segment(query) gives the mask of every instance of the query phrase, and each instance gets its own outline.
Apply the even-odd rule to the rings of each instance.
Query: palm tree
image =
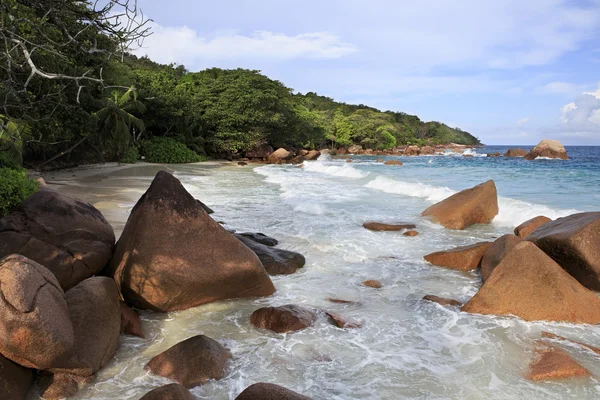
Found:
[[[98,123],[98,128],[99,138],[104,147],[111,149],[112,155],[116,157],[122,156],[132,143],[136,141],[145,130],[145,126],[143,121],[132,114],[132,112],[144,113],[146,107],[138,100],[135,88],[131,87],[120,97],[118,91],[114,91],[111,97],[105,99],[103,102],[104,107],[95,113]]]

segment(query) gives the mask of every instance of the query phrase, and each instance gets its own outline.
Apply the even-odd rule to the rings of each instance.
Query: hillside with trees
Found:
[[[176,159],[197,161],[208,157],[223,158],[234,153],[242,153],[266,143],[276,147],[301,148],[336,148],[359,144],[366,148],[385,150],[401,145],[454,143],[476,145],[480,141],[469,133],[437,122],[423,122],[418,117],[400,112],[382,111],[363,105],[349,105],[315,93],[297,94],[291,88],[256,71],[243,69],[227,70],[214,68],[192,73],[180,65],[160,65],[145,57],[140,58],[126,52],[150,33],[143,16],[126,2],[110,1],[99,9],[86,2],[50,0],[6,0],[0,5],[1,19],[0,34],[5,45],[0,54],[0,99],[0,164],[14,167],[23,164],[32,167],[56,164],[108,161],[135,161],[146,142],[167,146],[176,145],[190,152]]]

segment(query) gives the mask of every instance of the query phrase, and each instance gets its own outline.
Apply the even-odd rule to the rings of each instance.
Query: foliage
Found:
[[[171,138],[163,137],[155,137],[140,142],[141,153],[145,158],[146,161],[153,163],[190,163],[204,161],[207,159],[199,155],[185,146],[185,145]]]
[[[124,153],[121,159],[120,160],[121,163],[134,164],[140,159],[140,154],[138,148],[135,146],[130,146]]]
[[[24,124],[10,119],[5,116],[0,114],[0,167],[9,167],[14,168],[21,167],[23,162],[23,138],[28,136],[28,126]]]
[[[6,215],[14,208],[21,204],[21,202],[37,191],[39,184],[35,181],[28,178],[24,169],[0,168],[0,218]]]

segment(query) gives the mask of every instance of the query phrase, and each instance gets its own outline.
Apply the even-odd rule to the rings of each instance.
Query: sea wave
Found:
[[[492,222],[497,226],[508,227],[514,227],[520,225],[522,222],[540,215],[544,215],[552,219],[563,217],[580,211],[573,209],[555,209],[547,206],[499,196],[498,200],[499,208],[499,212]],[[379,176],[366,184],[365,187],[389,193],[413,197],[422,198],[430,202],[438,202],[457,192],[449,188],[425,184],[418,182],[410,182],[400,181],[381,176]]]
[[[320,160],[314,161],[304,162],[304,170],[310,172],[315,172],[338,177],[342,177],[349,178],[358,179],[366,177],[370,173],[361,171],[347,164],[340,166],[335,165],[331,165],[327,162],[324,162]]]

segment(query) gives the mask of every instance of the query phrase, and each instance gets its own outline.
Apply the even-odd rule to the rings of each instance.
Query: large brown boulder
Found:
[[[73,346],[75,339],[65,295],[56,278],[49,270],[35,262],[19,255],[11,255],[0,260],[0,354],[25,367],[40,369],[47,369],[66,356]]]
[[[290,390],[281,386],[269,383],[257,383],[248,387],[241,393],[237,396],[235,400],[310,400],[310,398]]]
[[[563,145],[559,141],[555,140],[544,139],[529,152],[523,157],[527,160],[533,160],[537,158],[537,157],[556,158],[565,160],[569,159],[566,151]]]
[[[483,256],[480,263],[482,279],[485,282],[492,272],[514,246],[524,240],[517,236],[509,234],[506,234],[499,238],[489,245]]]
[[[283,162],[291,159],[294,157],[294,153],[288,151],[283,148],[279,148],[279,149],[275,151],[271,154],[268,157],[269,164],[270,163],[275,164]]]
[[[15,253],[27,257],[48,268],[57,278],[63,289],[67,290],[83,280],[94,275],[108,263],[112,254],[115,240],[114,231],[99,211],[91,205],[74,199],[57,191],[44,187],[24,201],[14,212],[0,219],[0,257]]]
[[[376,231],[399,231],[408,229],[412,229],[416,228],[416,225],[408,223],[399,223],[395,224],[385,223],[372,221],[368,221],[363,223],[363,227],[369,230]]]
[[[588,212],[575,214],[546,223],[541,226],[529,235],[526,239],[534,243],[581,283],[592,290],[600,291],[600,212]]]
[[[501,315],[514,315],[528,321],[540,320],[595,324],[600,322],[600,298],[580,284],[534,244],[524,241],[514,246],[488,278],[476,295],[460,309],[471,313]]]
[[[321,154],[321,152],[316,150],[311,150],[304,156],[305,160],[310,161],[318,159]]]
[[[231,357],[231,353],[218,342],[204,335],[197,335],[183,341],[173,346],[164,352],[151,359],[146,368],[155,374],[176,381],[187,388],[191,388],[205,383],[212,378],[218,380],[224,377],[226,363]]]
[[[475,269],[479,267],[482,258],[490,244],[489,242],[479,242],[472,245],[462,246],[447,250],[432,253],[424,256],[425,260],[434,265],[462,271],[467,271]]]
[[[255,241],[242,235],[234,235],[257,255],[265,269],[270,275],[286,275],[294,273],[305,265],[305,257],[301,254],[296,252],[270,247]]]
[[[197,398],[191,394],[187,388],[182,385],[175,383],[165,385],[152,390],[140,398],[140,400],[193,400]]]
[[[530,365],[529,369],[528,378],[534,381],[562,379],[579,376],[590,376],[590,372],[578,363],[567,353],[563,350],[550,346],[546,346],[537,350],[533,360]]]
[[[13,400],[25,400],[27,393],[32,385],[34,378],[34,370],[23,367],[15,363],[0,355],[0,399]]]
[[[317,319],[317,313],[312,309],[291,304],[277,307],[267,307],[261,308],[253,312],[249,321],[257,328],[268,329],[278,333],[281,333],[301,330],[314,325]]]
[[[265,159],[269,157],[273,152],[273,148],[269,145],[267,144],[263,144],[245,153],[246,158],[252,158]]]
[[[474,224],[488,224],[498,213],[498,200],[496,188],[493,179],[472,188],[464,190],[451,196],[440,202],[435,204],[423,211],[422,215],[431,217],[433,221],[438,223],[449,229],[457,229],[462,230]]]
[[[75,336],[75,344],[69,353],[67,358],[56,363],[49,370],[56,374],[66,374],[84,377],[89,377],[98,371],[112,359],[118,347],[121,327],[121,311],[119,293],[115,283],[111,278],[103,277],[92,277],[82,282],[67,292],[66,297],[70,318],[73,324]]]
[[[521,238],[525,239],[538,228],[543,225],[553,220],[549,218],[544,216],[538,216],[524,222],[514,229],[515,235]]]
[[[519,148],[512,148],[507,151],[504,154],[505,157],[523,157],[528,153],[527,150],[526,150]]]
[[[130,305],[140,309],[148,309],[165,312],[184,309],[215,301],[234,298],[268,296],[275,292],[275,288],[256,254],[218,224],[203,210],[175,177],[164,171],[160,171],[145,194],[140,199],[132,211],[119,241],[107,272],[119,285],[125,301]]]

